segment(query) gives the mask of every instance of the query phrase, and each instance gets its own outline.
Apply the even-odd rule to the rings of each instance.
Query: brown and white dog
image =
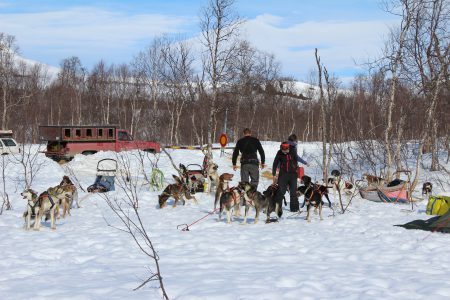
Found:
[[[51,196],[46,192],[44,192],[38,197],[36,192],[30,189],[27,189],[20,194],[27,200],[27,211],[23,214],[26,221],[26,228],[28,231],[31,227],[31,219],[34,215],[35,219],[33,230],[39,230],[42,217],[46,214],[46,221],[49,217],[51,220],[51,229],[56,229],[55,220],[57,216],[59,210],[57,201],[53,200]]]
[[[222,213],[225,209],[227,216],[227,223],[231,223],[231,216],[233,211],[235,216],[236,217],[240,215],[240,204],[243,197],[243,192],[239,185],[223,191],[220,197],[220,207],[218,219],[220,222]]]
[[[159,197],[159,202],[160,208],[166,207],[166,203],[169,198],[172,197],[175,199],[174,204],[171,206],[176,207],[178,201],[183,201],[183,206],[186,200],[193,200],[197,205],[198,203],[195,197],[191,195],[189,190],[186,184],[176,175],[172,175],[175,181],[175,183],[167,186]]]
[[[422,188],[422,196],[426,195],[424,196],[428,197],[431,193],[432,191],[432,183],[430,182],[424,182]]]
[[[79,205],[78,198],[78,193],[76,187],[67,175],[64,175],[62,180],[59,185],[59,186],[63,187],[67,187],[66,188],[68,191],[71,190],[73,196],[71,199],[70,206],[71,208],[73,204],[73,200],[75,200],[77,207],[78,208],[82,207]]]
[[[73,200],[75,200],[77,207],[78,208],[82,207],[79,204],[78,197],[78,193],[76,187],[67,175],[64,175],[62,180],[59,185],[60,187],[64,187],[66,190],[72,194],[72,196],[70,199],[70,208],[72,208],[73,204]]]
[[[208,184],[208,193],[211,193],[213,185],[216,191],[219,185],[219,175],[217,169],[218,171],[218,165],[212,162],[210,164],[209,162],[206,172],[207,172]]]
[[[215,195],[214,208],[215,211],[218,203],[219,203],[222,193],[229,190],[229,182],[231,182],[234,175],[229,173],[224,173],[219,176],[219,179]]]
[[[363,179],[366,180],[369,185],[381,185],[385,184],[385,179],[372,175],[366,173],[364,174],[363,175]]]
[[[60,206],[62,207],[63,211],[63,218],[65,218],[66,214],[66,213],[71,216],[70,211],[74,198],[78,199],[77,191],[75,187],[76,186],[71,185],[61,186],[57,186],[48,188],[47,191],[50,196],[57,201]],[[59,211],[58,214],[59,216]]]

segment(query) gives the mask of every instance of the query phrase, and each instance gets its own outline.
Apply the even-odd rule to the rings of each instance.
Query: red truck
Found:
[[[160,153],[160,144],[155,142],[147,141],[138,141],[134,140],[127,130],[121,129],[114,125],[88,126],[56,125],[54,126],[50,125],[48,126],[39,126],[39,140],[47,142],[47,148],[44,152],[46,156],[58,161],[65,160],[70,160],[77,154],[81,154],[88,155],[93,154],[99,151],[117,151],[115,152],[137,149],[154,153]]]

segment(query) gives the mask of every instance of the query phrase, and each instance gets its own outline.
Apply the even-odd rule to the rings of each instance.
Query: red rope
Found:
[[[204,219],[210,215],[214,213],[219,209],[221,209],[219,208],[221,207],[217,208],[211,212],[210,212],[201,218],[188,225],[183,229],[181,230],[184,231],[189,231],[189,227],[199,222]]]

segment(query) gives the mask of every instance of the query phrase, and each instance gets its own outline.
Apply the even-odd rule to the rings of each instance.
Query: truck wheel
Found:
[[[145,152],[148,152],[154,154],[155,153],[155,149],[144,149]]]
[[[84,155],[92,155],[96,153],[96,151],[85,151],[81,153]]]

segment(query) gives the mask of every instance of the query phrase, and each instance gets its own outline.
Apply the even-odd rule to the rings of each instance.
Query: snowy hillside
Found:
[[[431,217],[425,214],[426,201],[419,202],[412,212],[409,205],[376,203],[355,197],[347,213],[333,213],[328,207],[324,208],[324,220],[320,221],[318,215],[313,215],[311,224],[304,221],[305,213],[292,215],[286,206],[280,223],[264,224],[264,214],[257,225],[253,224],[255,211],[251,211],[248,225],[242,225],[242,218],[229,224],[223,219],[219,223],[216,213],[191,226],[190,232],[177,229],[178,224],[190,224],[207,215],[213,208],[213,194],[197,193],[198,205],[189,202],[184,206],[159,208],[157,194],[144,185],[140,191],[140,213],[160,257],[161,272],[169,298],[182,300],[205,299],[233,300],[244,299],[450,299],[450,284],[447,279],[450,274],[450,235],[403,229],[392,225]],[[71,210],[72,216],[57,220],[55,231],[51,231],[49,221],[38,231],[24,231],[22,214],[26,207],[26,201],[20,196],[23,186],[21,166],[12,162],[6,165],[7,190],[14,209],[0,214],[0,299],[160,299],[160,291],[154,283],[133,292],[149,275],[148,267],[154,268],[152,261],[142,254],[129,235],[115,228],[123,226],[99,194],[88,194],[79,190],[82,208]],[[76,156],[74,160],[63,167],[41,155],[38,161],[44,164],[34,180],[32,187],[39,192],[58,184],[70,167],[85,189],[94,182],[97,163],[101,158],[116,158],[116,153],[103,152],[90,156]],[[316,161],[320,153],[320,144],[301,144],[300,150],[311,164],[305,173],[318,180],[320,171]],[[169,150],[175,163],[202,163],[203,156],[200,151],[186,150]],[[230,149],[224,158],[215,152],[214,161],[219,164],[219,173],[227,172],[235,174],[234,186],[239,178],[239,173],[231,170]],[[176,174],[167,156],[162,153],[157,166],[164,172],[166,184],[173,182],[171,174]],[[435,194],[450,190],[448,175],[424,173],[422,179],[439,176],[445,185],[435,185]],[[280,143],[268,142],[263,144],[269,168]],[[135,152],[127,153],[134,174],[139,174],[138,180],[144,181]],[[272,182],[262,177],[259,190],[263,190]],[[118,187],[110,196],[119,198],[125,196]],[[151,169],[150,162],[145,161],[145,171],[149,174]]]

